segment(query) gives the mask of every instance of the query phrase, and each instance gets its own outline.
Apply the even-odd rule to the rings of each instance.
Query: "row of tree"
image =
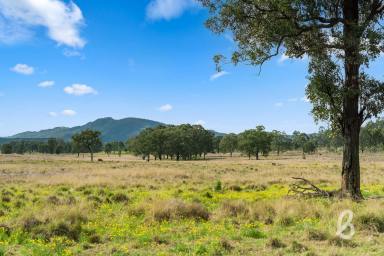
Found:
[[[144,130],[136,137],[128,141],[128,150],[136,155],[140,155],[141,156],[149,161],[151,155],[160,160],[164,157],[179,160],[187,160],[196,159],[201,157],[205,158],[206,154],[214,151],[214,133],[205,129],[199,125],[194,125],[185,124],[177,126],[169,125],[170,126],[163,125],[153,128],[148,128]]]
[[[215,136],[211,131],[205,130],[201,125],[180,125],[178,126],[160,126],[143,130],[138,136],[128,141],[128,150],[136,155],[140,155],[149,162],[150,156],[160,160],[164,158],[188,160],[200,158],[205,158],[207,153],[228,153],[232,156],[233,152],[240,152],[246,155],[250,158],[254,156],[258,160],[260,155],[267,156],[271,150],[275,150],[279,154],[284,151],[301,149],[303,154],[315,152],[317,147],[316,137],[299,132],[294,132],[292,136],[278,131],[269,132],[262,126],[258,126],[254,129],[247,130],[237,135],[232,133],[224,136]]]
[[[108,155],[115,153],[121,156],[123,151],[128,151],[149,161],[151,156],[160,160],[164,157],[179,160],[188,160],[200,158],[205,158],[207,153],[227,153],[231,155],[235,152],[240,152],[250,158],[254,157],[258,160],[260,155],[267,156],[271,151],[275,151],[278,155],[283,152],[291,150],[301,150],[304,158],[306,154],[314,153],[319,148],[327,149],[333,152],[343,147],[343,136],[321,127],[318,133],[308,134],[296,131],[291,135],[276,130],[269,132],[262,126],[258,126],[254,129],[246,130],[239,134],[230,133],[224,136],[215,136],[213,132],[206,130],[201,125],[185,125],[177,126],[163,125],[153,128],[148,128],[142,131],[139,135],[125,143],[120,141],[110,142],[103,145],[100,137],[101,133],[97,131],[87,130],[73,136],[70,142],[59,139],[52,138],[45,141],[12,141],[1,146],[1,154],[15,154],[35,153],[56,154],[71,153],[75,154],[90,153],[93,162],[93,153],[104,151]],[[369,150],[376,151],[384,149],[384,120],[379,119],[374,122],[370,122],[360,131],[361,151]]]
[[[103,145],[100,137],[101,133],[98,131],[86,130],[74,135],[69,143],[61,139],[51,138],[45,141],[43,140],[21,140],[13,141],[1,145],[1,154],[19,154],[32,153],[55,154],[59,154],[70,153],[79,155],[82,153],[91,153],[91,159],[93,162],[93,154],[104,150],[108,155],[116,151],[120,156],[122,151],[126,151],[127,149],[124,142],[110,142]]]
[[[253,156],[258,160],[260,155],[267,156],[271,151],[275,151],[278,155],[282,152],[290,150],[302,150],[304,158],[306,153],[314,153],[317,148],[316,136],[310,135],[296,131],[292,135],[288,135],[282,132],[278,131],[267,132],[264,126],[257,126],[256,129],[247,130],[237,135],[232,133],[224,136],[220,142],[221,153],[228,153],[232,156],[233,153],[237,151],[247,155],[249,159]]]

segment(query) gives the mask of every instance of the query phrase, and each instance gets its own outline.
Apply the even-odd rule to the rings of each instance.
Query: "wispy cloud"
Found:
[[[57,117],[58,115],[58,113],[54,112],[49,112],[48,115],[52,117]]]
[[[195,125],[199,125],[203,126],[207,123],[203,120],[199,120],[194,123]]]
[[[78,51],[79,50],[69,49],[67,48],[63,50],[63,54],[64,56],[69,58],[74,57],[80,57],[81,59],[85,59],[85,57],[82,52]]]
[[[71,47],[82,48],[86,42],[80,35],[80,27],[84,24],[84,19],[80,9],[73,1],[51,0],[0,0],[0,40],[9,43],[13,41],[24,40],[34,34],[31,31],[33,27],[45,27],[49,37],[60,45],[66,45]]]
[[[213,81],[221,77],[229,74],[229,73],[225,71],[221,71],[216,73],[212,75],[211,74],[210,81]]]
[[[48,88],[53,86],[55,83],[54,81],[49,80],[47,81],[43,81],[38,84],[38,87],[44,88]]]
[[[288,60],[289,60],[289,56],[287,56],[284,52],[280,57],[278,61],[278,63],[282,64],[283,63]]]
[[[170,20],[174,18],[176,18],[180,16],[186,11],[191,8],[197,6],[197,2],[194,0],[151,0],[147,7],[146,12],[147,18],[151,20]]]
[[[34,72],[34,68],[25,64],[16,64],[15,66],[11,68],[11,71],[21,74],[26,75],[32,75]]]
[[[286,101],[291,102],[297,102],[298,100],[298,98],[290,98]]]
[[[283,107],[284,105],[284,103],[280,102],[278,102],[273,105],[276,107]]]
[[[67,116],[75,116],[77,114],[74,110],[68,109],[64,110],[61,112],[62,115]]]
[[[310,100],[305,96],[303,96],[300,100],[304,102],[310,102]]]
[[[167,104],[160,106],[158,109],[159,111],[164,112],[168,112],[172,110],[173,110],[173,106],[169,104]]]
[[[80,96],[90,94],[98,94],[98,92],[96,90],[89,86],[84,84],[72,84],[74,85],[70,86],[64,88],[64,92],[71,95]]]

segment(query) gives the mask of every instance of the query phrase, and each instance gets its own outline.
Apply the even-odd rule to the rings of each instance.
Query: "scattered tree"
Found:
[[[231,134],[225,135],[222,139],[220,143],[220,147],[222,152],[225,153],[230,153],[231,158],[233,153],[237,148],[238,146],[238,139],[236,134],[232,133]]]
[[[102,146],[102,143],[100,137],[101,133],[98,131],[96,131],[88,129],[81,132],[72,136],[72,138],[73,144],[77,145],[78,148],[86,148],[91,155],[91,160],[93,163],[94,159],[93,158],[94,152],[98,151]]]

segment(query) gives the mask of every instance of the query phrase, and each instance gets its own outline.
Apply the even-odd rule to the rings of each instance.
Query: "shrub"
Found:
[[[122,193],[118,193],[113,195],[112,195],[111,199],[113,202],[120,203],[125,203],[129,201],[128,195],[127,197],[126,195]]]
[[[293,241],[292,244],[292,248],[291,248],[294,253],[303,253],[309,250],[308,249],[305,245],[304,245],[296,241]]]
[[[278,224],[285,227],[288,226],[290,226],[294,224],[295,222],[293,217],[289,216],[281,216],[278,221]]]
[[[376,215],[372,213],[368,213],[360,216],[357,218],[357,222],[360,227],[364,229],[372,230],[380,233],[384,233],[384,215]]]
[[[229,188],[230,190],[238,192],[242,191],[242,188],[238,185],[231,185]]]
[[[222,238],[220,241],[220,245],[224,250],[228,251],[232,251],[234,248],[234,247],[228,239]]]
[[[59,199],[57,196],[50,196],[47,198],[47,202],[54,205],[60,205],[61,203],[60,197]]]
[[[222,184],[220,180],[219,179],[216,183],[214,188],[216,192],[218,192],[222,191]]]
[[[262,232],[260,231],[255,228],[247,228],[242,231],[242,234],[243,236],[252,238],[257,239],[265,238],[267,236]]]
[[[249,208],[247,204],[243,201],[238,201],[240,200],[234,201],[236,200],[232,200],[230,201],[225,201],[221,204],[220,213],[221,213],[225,216],[235,217],[242,216],[248,216],[249,214]]]
[[[272,248],[275,249],[281,248],[285,248],[286,246],[287,245],[283,243],[280,239],[276,238],[272,238],[268,241],[267,245]]]
[[[195,203],[185,203],[179,200],[170,200],[172,201],[160,202],[154,206],[153,212],[153,216],[155,220],[160,221],[175,219],[191,218],[198,220],[208,220],[210,215],[208,211],[199,203],[193,202]]]
[[[50,231],[52,236],[64,236],[75,241],[78,241],[82,229],[81,227],[81,223],[78,222],[74,223],[67,222],[63,221],[51,226]]]
[[[26,217],[22,222],[22,227],[25,232],[31,232],[34,228],[39,226],[43,224],[44,223],[33,216],[28,216],[30,217]]]
[[[307,231],[307,236],[309,240],[320,241],[324,241],[328,239],[328,235],[324,232],[319,230],[313,229],[311,229]]]
[[[350,240],[343,239],[337,236],[330,238],[329,240],[329,244],[332,245],[340,247],[357,247],[357,244]]]
[[[275,208],[270,203],[264,202],[255,202],[250,208],[250,214],[253,219],[263,222],[268,225],[273,224],[277,213],[276,212]]]

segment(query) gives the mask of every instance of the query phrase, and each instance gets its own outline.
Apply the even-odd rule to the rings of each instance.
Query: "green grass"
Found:
[[[0,190],[0,255],[309,255],[383,255],[384,229],[384,216],[381,210],[384,202],[377,198],[355,203],[348,200],[322,199],[306,199],[288,196],[289,184],[285,182],[265,182],[261,180],[237,181],[238,172],[246,175],[254,170],[272,166],[264,162],[260,162],[261,167],[255,167],[255,161],[237,163],[230,162],[223,168],[217,161],[201,171],[201,164],[193,162],[177,164],[165,161],[149,163],[147,168],[137,172],[137,182],[122,184],[101,183],[97,184],[46,183],[29,180],[10,182],[4,182]],[[355,214],[353,222],[357,232],[354,238],[348,242],[335,239],[337,218],[343,209],[351,209]],[[90,175],[98,168],[106,168],[107,173],[113,174],[116,163],[99,165],[95,164],[94,170],[83,167],[84,163],[67,162],[66,168],[75,170],[79,168]],[[375,197],[384,196],[384,186],[377,183],[363,185],[364,196]],[[173,178],[161,180],[158,176],[142,176],[150,168],[170,171]],[[53,169],[55,164],[62,165],[63,162],[53,160],[47,163],[33,161],[30,168]],[[15,172],[27,168],[16,160],[6,167]],[[225,169],[231,170],[221,176],[216,175],[209,179],[200,176],[203,171],[206,175]],[[332,180],[321,186],[328,189],[338,188]],[[128,170],[121,173],[120,180],[130,174]],[[317,163],[319,169],[328,167]],[[131,162],[140,166],[141,162]]]

